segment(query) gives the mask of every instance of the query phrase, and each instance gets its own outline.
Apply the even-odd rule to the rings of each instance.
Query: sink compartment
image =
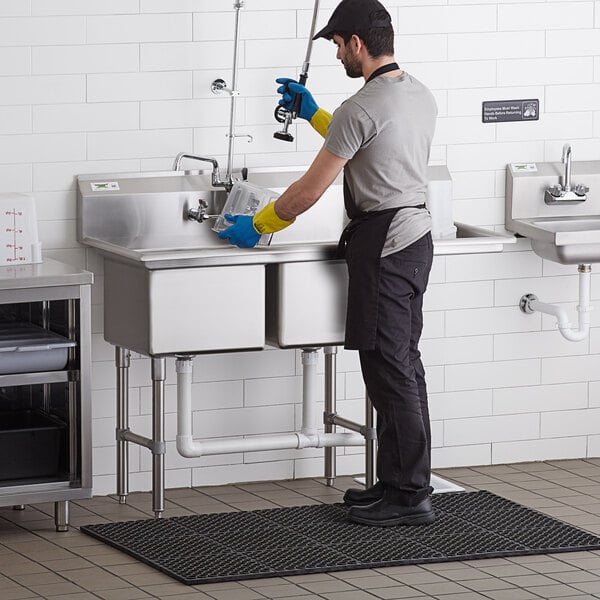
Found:
[[[280,348],[309,347],[319,347],[331,345],[340,345],[344,343],[348,277],[346,263],[339,261],[317,261],[275,264],[267,266],[266,329],[266,337],[269,344]]]
[[[238,350],[262,349],[265,344],[264,304],[265,300],[265,280],[264,265],[255,265],[151,270],[105,257],[104,335],[107,342],[150,356],[210,353]]]
[[[286,262],[266,265],[267,296],[266,335],[268,344],[282,348],[318,347],[330,345],[343,345],[345,336],[345,320],[348,280],[347,267],[344,260],[322,260],[318,261]],[[516,238],[474,226],[456,223],[459,238],[434,240],[434,255],[460,254],[466,252],[473,253],[496,252],[502,251],[504,244],[516,242]]]

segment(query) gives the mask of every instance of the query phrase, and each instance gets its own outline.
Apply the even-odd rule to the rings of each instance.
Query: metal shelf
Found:
[[[6,387],[26,385],[47,384],[66,382],[69,381],[69,371],[66,370],[59,371],[37,372],[0,375],[0,387]]]
[[[94,276],[87,271],[77,270],[58,262],[44,259],[43,263],[26,265],[15,276],[14,267],[0,267],[0,304],[4,323],[16,322],[33,323],[51,331],[60,330],[68,346],[65,364],[12,361],[11,366],[5,363],[0,379],[0,386],[8,399],[10,411],[18,411],[23,400],[23,408],[37,408],[51,414],[54,408],[58,409],[67,428],[60,431],[59,458],[57,468],[47,469],[52,475],[19,479],[8,478],[13,473],[4,468],[4,478],[0,483],[0,506],[21,505],[49,502],[55,503],[55,523],[57,531],[67,531],[69,526],[69,501],[81,498],[90,498],[92,493],[91,446],[91,384],[90,380],[91,354],[91,286]],[[46,443],[35,436],[22,442],[34,457],[32,445]],[[12,453],[18,474],[37,474],[31,471],[18,472],[19,451]],[[13,371],[28,367],[37,371],[21,373]],[[44,452],[45,445],[36,448]],[[66,368],[52,369],[67,364]],[[0,476],[4,467],[3,463],[0,467]]]

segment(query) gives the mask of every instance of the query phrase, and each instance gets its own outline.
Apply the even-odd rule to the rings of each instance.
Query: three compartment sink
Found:
[[[209,353],[261,349],[268,343],[280,347],[313,347],[343,344],[347,278],[345,263],[335,259],[338,238],[346,222],[341,179],[333,184],[316,205],[298,218],[294,226],[274,234],[271,245],[248,250],[234,247],[211,231],[212,220],[201,223],[186,220],[187,210],[198,205],[199,198],[207,202],[207,214],[219,214],[226,199],[224,191],[211,188],[209,175],[170,171],[154,173],[82,175],[78,179],[78,240],[85,245],[98,249],[104,257],[104,336],[109,343],[150,356]],[[457,223],[457,238],[434,240],[434,253],[438,255],[503,251],[504,244],[516,242],[514,237],[475,226]],[[301,172],[250,173],[249,182],[281,192],[301,176]]]

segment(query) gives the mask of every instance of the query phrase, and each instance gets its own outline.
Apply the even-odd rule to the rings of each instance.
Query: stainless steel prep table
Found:
[[[56,411],[62,420],[56,419],[63,424],[59,450],[61,466],[53,476],[23,477],[13,475],[2,478],[2,466],[0,461],[0,506],[12,506],[20,510],[27,504],[55,501],[55,520],[57,531],[67,531],[69,522],[68,500],[92,497],[91,446],[91,386],[90,381],[91,359],[91,295],[92,273],[47,258],[42,263],[0,267],[0,310],[4,311],[4,321],[10,323],[13,314],[51,331],[56,331],[75,344],[69,348],[65,367],[60,370],[0,374],[0,388],[4,391],[0,403],[16,411],[21,408],[19,402],[37,403],[42,413]],[[24,452],[33,451],[27,445],[26,437],[23,448]]]

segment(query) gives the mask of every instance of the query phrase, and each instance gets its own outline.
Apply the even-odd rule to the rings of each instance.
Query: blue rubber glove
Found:
[[[220,239],[228,239],[231,245],[235,245],[241,248],[254,248],[260,239],[261,234],[257,232],[253,225],[253,216],[247,215],[233,215],[225,214],[225,219],[233,224],[229,227],[217,234]]]
[[[313,97],[306,87],[289,78],[277,78],[276,82],[282,84],[276,91],[283,96],[279,101],[279,105],[291,112],[293,105],[296,94],[300,94],[301,100],[298,116],[310,122],[313,116],[319,108]]]

